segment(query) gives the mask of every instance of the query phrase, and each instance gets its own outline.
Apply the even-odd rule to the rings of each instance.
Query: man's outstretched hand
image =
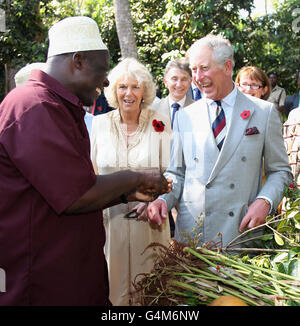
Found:
[[[168,216],[167,207],[167,206],[164,200],[160,199],[156,199],[156,200],[152,202],[149,204],[147,209],[148,219],[151,223],[154,223],[160,225],[165,222]]]

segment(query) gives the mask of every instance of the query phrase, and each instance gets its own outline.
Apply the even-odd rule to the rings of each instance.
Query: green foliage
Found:
[[[300,31],[297,32],[292,30],[293,23],[298,16],[293,16],[293,12],[296,8],[300,8],[299,0],[289,0],[287,1],[281,1],[277,3],[276,11],[272,14],[263,17],[257,20],[258,26],[258,32],[264,40],[265,44],[264,51],[259,51],[253,43],[253,53],[257,54],[257,57],[254,57],[250,60],[255,64],[260,65],[262,69],[268,72],[275,69],[279,75],[279,84],[285,88],[288,94],[294,94],[297,90],[296,73],[300,68],[299,60],[300,36]]]
[[[221,33],[230,39],[235,49],[235,75],[243,65],[257,65],[267,72],[271,70],[277,70],[279,74],[279,83],[286,89],[288,94],[294,93],[297,89],[295,74],[299,66],[300,33],[292,30],[292,23],[298,16],[292,16],[293,10],[299,7],[299,0],[278,1],[276,11],[269,15],[253,19],[250,15],[254,0],[130,0],[134,29],[137,45],[139,59],[148,66],[161,90],[164,96],[167,92],[162,81],[165,65],[170,58],[184,56],[187,50],[193,42],[209,33]],[[57,20],[74,15],[84,15],[94,18],[100,27],[101,34],[111,53],[111,66],[115,65],[120,59],[121,55],[115,23],[113,0],[84,0],[80,8],[77,1],[62,0],[58,1],[44,0],[15,0],[1,2],[0,8],[5,9],[8,31],[0,34],[0,71],[4,71],[3,66],[7,62],[12,67],[20,68],[26,63],[45,60],[48,46],[47,33],[48,28]],[[3,78],[1,78],[0,89],[3,85]]]
[[[215,34],[220,33],[229,38],[233,44],[235,51],[235,75],[243,65],[257,65],[267,72],[271,70],[278,70],[280,84],[285,87],[288,93],[293,93],[296,89],[295,74],[299,60],[299,35],[292,31],[292,11],[297,7],[296,0],[290,0],[278,3],[278,8],[274,14],[259,18],[251,18],[250,14],[253,7],[253,1],[221,0],[194,0],[131,0],[131,10],[138,51],[139,59],[146,64],[153,74],[164,96],[168,93],[162,81],[165,65],[170,58],[184,56],[187,50],[193,42],[211,32]],[[89,0],[89,12],[101,27],[101,32],[112,54],[113,63],[117,63],[120,57],[120,53],[114,20],[112,0],[103,0],[95,7],[96,0]],[[293,42],[287,42],[287,35]]]
[[[170,0],[154,1],[150,3],[145,0],[142,1],[132,0],[132,9],[139,56],[141,60],[150,66],[164,95],[166,95],[166,91],[162,82],[164,69],[167,63],[171,58],[183,56],[194,41],[204,36],[209,33],[221,33],[227,37],[233,42],[235,38],[240,41],[235,45],[237,67],[242,66],[243,58],[239,51],[241,47],[240,42],[242,39],[247,40],[247,34],[240,27],[239,11],[243,9],[250,14],[252,1],[228,1],[224,0],[214,1],[204,1],[182,0],[174,1]]]
[[[24,1],[16,0],[1,3],[1,8],[5,10],[6,16],[6,23],[8,31],[0,34],[0,64],[11,63],[15,67],[21,67],[24,63],[43,60],[45,56],[46,46],[44,42],[47,31],[48,30],[43,27],[40,15],[38,13],[40,7],[48,6],[49,0],[40,1],[34,0]]]
[[[101,37],[102,37],[104,42],[108,47],[110,52],[111,60],[111,66],[114,66],[119,60],[121,56],[121,53],[117,34],[115,21],[114,14],[113,0],[87,0],[83,10],[83,14],[92,18],[98,23],[100,30]]]
[[[29,0],[25,1],[21,0],[16,0],[12,1],[5,1],[0,4],[1,9],[5,10],[7,32],[0,33],[0,69],[1,73],[0,88],[0,101],[4,96],[4,68],[4,64],[17,69],[21,68],[25,65],[32,62],[42,62],[46,60],[48,45],[48,40],[47,35],[49,27],[57,20],[77,14],[76,10],[70,1],[66,0],[54,3],[52,0]]]

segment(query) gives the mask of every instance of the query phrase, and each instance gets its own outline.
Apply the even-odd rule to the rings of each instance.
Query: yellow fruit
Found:
[[[248,306],[244,301],[236,297],[232,296],[221,296],[217,298],[208,306]]]

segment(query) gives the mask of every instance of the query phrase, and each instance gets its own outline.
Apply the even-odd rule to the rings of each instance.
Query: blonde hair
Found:
[[[146,108],[151,105],[154,100],[156,93],[156,87],[151,74],[144,64],[133,58],[125,58],[120,62],[112,69],[108,75],[109,85],[105,90],[105,95],[107,99],[110,106],[117,108],[119,107],[118,101],[116,93],[116,86],[119,81],[123,78],[132,78],[136,80],[140,86],[143,86],[144,92],[143,96],[143,100],[141,104],[141,109]]]
[[[240,80],[242,75],[243,74],[247,75],[250,79],[255,80],[257,80],[261,82],[263,87],[267,87],[267,91],[262,97],[262,99],[266,100],[269,96],[271,91],[271,87],[269,79],[266,73],[260,68],[256,66],[244,66],[238,73],[238,74],[235,81],[236,84],[240,84]]]

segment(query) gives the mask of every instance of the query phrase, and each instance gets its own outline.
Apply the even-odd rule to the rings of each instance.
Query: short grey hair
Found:
[[[219,35],[209,34],[204,37],[198,40],[191,46],[187,52],[187,58],[189,58],[191,54],[198,50],[200,47],[207,46],[213,50],[213,57],[216,62],[221,66],[223,66],[228,59],[231,60],[233,68],[234,68],[235,63],[234,58],[234,50],[232,45],[229,40],[228,40],[221,35]]]
[[[146,108],[151,105],[154,100],[156,93],[156,86],[153,80],[153,78],[147,67],[134,58],[126,58],[121,61],[112,69],[108,75],[108,79],[110,83],[108,87],[104,89],[106,98],[107,98],[109,105],[115,108],[119,107],[116,91],[116,86],[119,81],[124,78],[128,77],[137,80],[139,86],[143,86],[144,92],[143,96],[143,100],[141,104],[141,109]]]
[[[172,68],[177,68],[183,71],[186,71],[192,78],[192,72],[189,66],[189,63],[187,59],[185,58],[177,58],[168,62],[167,66],[166,66],[164,75],[165,77]]]

